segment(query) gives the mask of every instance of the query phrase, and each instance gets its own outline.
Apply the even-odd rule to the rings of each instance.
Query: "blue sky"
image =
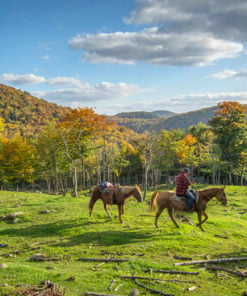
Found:
[[[209,1],[201,0],[28,0],[0,0],[0,32],[1,40],[0,71],[0,82],[28,92],[38,97],[64,106],[77,107],[93,107],[97,113],[111,115],[121,112],[166,110],[182,113],[216,105],[219,101],[232,100],[247,104],[247,57],[246,53],[247,27],[247,0],[213,0]]]

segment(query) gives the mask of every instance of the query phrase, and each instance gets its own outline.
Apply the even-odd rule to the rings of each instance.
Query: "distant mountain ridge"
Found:
[[[121,118],[138,119],[153,119],[161,117],[169,117],[174,115],[178,113],[175,113],[170,111],[164,110],[159,110],[150,112],[143,111],[129,112],[125,112],[119,113],[113,116],[115,116]]]
[[[150,112],[129,112],[130,116],[127,112],[114,115],[116,116],[111,116],[110,119],[115,121],[119,125],[125,126],[139,133],[142,133],[146,131],[153,131],[158,132],[162,130],[179,129],[188,129],[191,125],[196,125],[201,122],[207,124],[209,120],[213,117],[215,112],[219,108],[216,106],[212,106],[214,107],[204,108],[199,110],[183,113],[178,114],[163,110],[158,111]],[[150,114],[148,119],[144,119],[146,118],[140,116],[145,113],[145,115]],[[156,116],[157,112],[160,115],[167,115],[166,117],[159,116],[161,117]],[[136,118],[132,117],[138,113]]]
[[[58,105],[33,96],[27,92],[15,89],[15,88],[0,84],[0,115],[4,120],[6,127],[9,131],[20,131],[21,134],[28,135],[39,131],[50,122],[54,120],[57,120],[71,109],[71,108]],[[178,114],[164,110],[160,110],[149,112],[140,111],[136,112],[125,112],[119,113],[113,116],[106,116],[109,120],[113,121],[120,126],[126,127],[134,131],[139,133],[175,129],[188,129],[191,125],[196,125],[201,122],[207,124],[208,122],[213,116],[218,107],[214,106],[215,107],[204,108],[199,110]]]

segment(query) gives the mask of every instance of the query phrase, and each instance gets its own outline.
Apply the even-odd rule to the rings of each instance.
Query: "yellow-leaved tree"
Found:
[[[92,141],[91,141],[93,137],[96,137],[99,133],[104,131],[107,127],[108,123],[105,116],[96,114],[92,108],[78,108],[72,110],[64,116],[58,124],[57,127],[59,131],[64,152],[67,158],[71,165],[73,180],[73,196],[78,196],[77,179],[77,163],[90,154],[90,152],[94,149]]]

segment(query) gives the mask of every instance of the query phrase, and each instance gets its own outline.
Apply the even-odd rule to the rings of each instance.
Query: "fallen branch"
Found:
[[[85,292],[84,295],[100,296],[120,296],[118,295],[112,295],[99,293],[87,292]]]
[[[194,281],[178,280],[169,279],[171,280],[165,279],[159,279],[147,277],[135,276],[121,276],[121,278],[126,279],[139,279],[152,280],[160,282],[180,282],[193,283],[197,283]]]
[[[185,257],[177,255],[174,255],[173,257],[174,259],[185,260],[192,260],[192,258],[190,257]]]
[[[30,257],[30,261],[58,261],[62,259],[58,258],[54,258],[48,257],[42,254],[35,254]]]
[[[157,294],[168,296],[174,296],[174,294],[168,294],[161,291],[150,288],[144,285],[139,283],[134,279],[135,284],[147,290]]]
[[[243,273],[239,271],[233,271],[226,268],[214,266],[209,266],[211,267],[207,267],[207,269],[216,270],[224,271],[229,273],[232,274],[242,277],[247,277],[247,274]]]
[[[175,266],[190,265],[200,264],[209,263],[216,263],[229,262],[236,261],[247,260],[247,257],[241,257],[237,258],[225,258],[215,259],[205,260],[193,261],[185,262],[175,263]]]
[[[190,272],[184,271],[168,270],[157,270],[147,269],[149,270],[145,270],[145,272],[152,272],[163,273],[174,274],[193,275],[197,275],[200,273],[198,272]]]
[[[83,261],[93,261],[108,262],[125,262],[130,260],[128,259],[108,259],[92,258],[78,258],[78,260]]]
[[[190,291],[194,291],[193,290],[197,289],[197,286],[192,286],[194,287],[190,287],[186,290]]]
[[[112,279],[108,288],[109,292],[111,290],[113,286],[116,282],[114,279]]]

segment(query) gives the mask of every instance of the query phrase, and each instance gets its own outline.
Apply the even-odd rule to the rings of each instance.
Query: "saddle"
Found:
[[[178,195],[175,193],[174,192],[173,198],[174,200],[182,202],[185,202],[187,197],[183,195]],[[200,191],[190,190],[191,192],[194,196],[194,203],[198,203],[199,197],[199,192]]]
[[[105,181],[101,183],[99,187],[99,191],[103,193],[110,193],[110,191],[112,191],[114,187],[111,183]]]

